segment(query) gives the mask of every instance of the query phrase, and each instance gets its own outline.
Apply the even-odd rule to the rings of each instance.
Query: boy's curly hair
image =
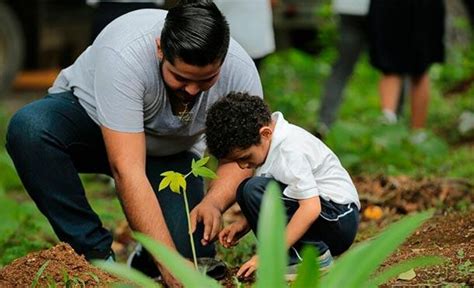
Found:
[[[259,131],[261,127],[271,123],[271,113],[269,108],[263,100],[257,96],[252,96],[247,93],[243,93],[231,92],[225,97],[219,100],[208,110],[206,120],[206,142],[210,153],[219,159],[225,158],[229,153],[235,149],[246,149],[253,145],[260,144],[260,136]]]

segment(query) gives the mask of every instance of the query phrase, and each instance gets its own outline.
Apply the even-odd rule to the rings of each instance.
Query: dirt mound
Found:
[[[21,258],[16,259],[9,265],[0,270],[0,287],[31,287],[33,282],[37,282],[37,287],[76,287],[100,287],[111,286],[107,283],[117,282],[117,278],[89,264],[83,256],[79,256],[68,244],[61,243],[49,249],[31,253]],[[39,271],[45,264],[45,269],[41,274]]]

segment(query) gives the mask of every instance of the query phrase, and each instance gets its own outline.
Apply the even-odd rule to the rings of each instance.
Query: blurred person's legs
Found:
[[[379,92],[381,96],[381,106],[384,119],[388,124],[392,124],[397,122],[397,117],[396,112],[399,101],[400,91],[401,93],[402,76],[395,74],[384,74],[381,79],[379,85]]]
[[[425,127],[428,111],[429,102],[429,98],[430,81],[428,73],[421,74],[423,75],[410,78],[412,83],[411,90],[411,127],[414,129],[420,129]]]
[[[362,51],[366,48],[367,42],[367,33],[366,28],[367,18],[364,16],[357,16],[340,14],[340,42],[338,47],[339,57],[332,70],[331,74],[326,83],[319,113],[319,117],[318,132],[324,135],[333,123],[343,98],[343,91],[349,77],[352,73],[355,65]]]

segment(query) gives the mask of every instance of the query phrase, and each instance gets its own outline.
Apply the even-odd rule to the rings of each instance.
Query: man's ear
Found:
[[[262,138],[264,138],[268,140],[271,139],[273,131],[271,127],[269,126],[262,126],[259,131],[260,134]]]
[[[163,52],[161,48],[160,39],[161,38],[157,38],[155,41],[157,46],[157,55],[160,61],[162,61],[163,57]]]

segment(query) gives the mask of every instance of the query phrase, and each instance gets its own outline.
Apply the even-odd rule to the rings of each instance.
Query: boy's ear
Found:
[[[163,59],[163,52],[161,48],[160,38],[158,38],[155,40],[157,47],[157,55],[160,61],[164,60]]]
[[[271,139],[273,131],[271,127],[269,126],[262,126],[259,131],[260,134],[262,138],[269,139]]]

